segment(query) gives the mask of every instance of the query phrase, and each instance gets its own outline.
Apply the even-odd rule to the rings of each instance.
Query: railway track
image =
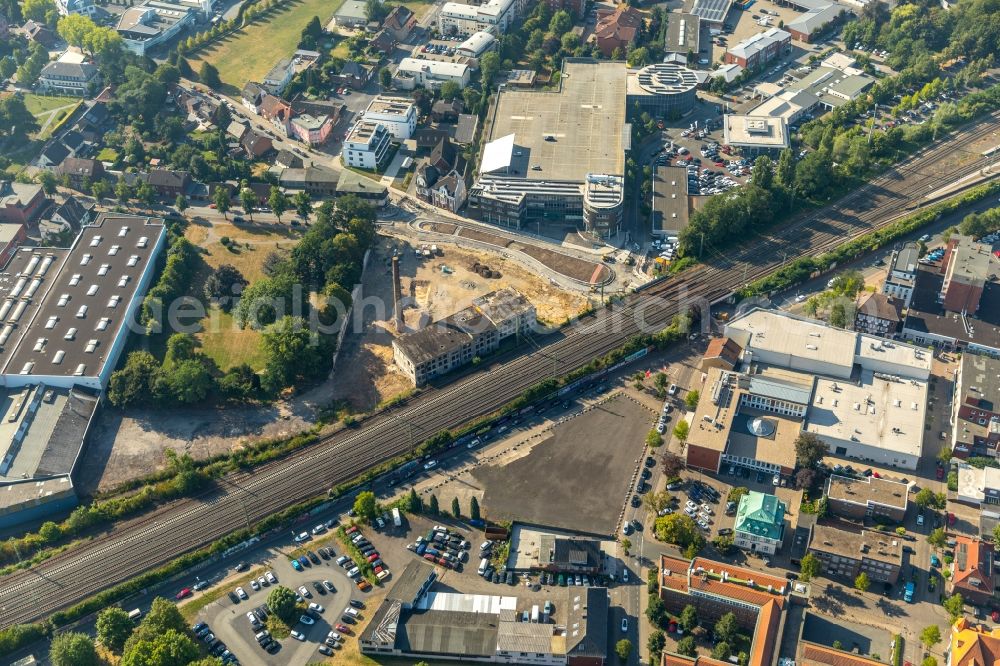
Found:
[[[405,452],[430,435],[489,412],[521,394],[527,388],[548,377],[562,375],[615,348],[638,331],[660,329],[692,301],[722,299],[743,283],[768,275],[781,265],[780,252],[788,259],[821,253],[853,237],[867,233],[902,216],[913,199],[927,193],[929,187],[951,182],[985,166],[983,157],[958,166],[945,159],[999,128],[997,113],[951,136],[948,142],[925,150],[834,205],[801,218],[774,235],[764,237],[729,255],[718,253],[716,265],[696,267],[676,279],[660,283],[567,329],[547,336],[541,348],[441,388],[430,390],[410,404],[369,419],[360,429],[339,431],[293,456],[264,465],[249,473],[234,473],[219,483],[219,487],[201,496],[172,502],[145,516],[118,525],[108,533],[28,569],[0,578],[0,627],[37,620],[264,517],[358,475],[374,465]]]

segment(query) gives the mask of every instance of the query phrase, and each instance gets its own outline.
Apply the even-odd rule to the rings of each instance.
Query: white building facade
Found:
[[[388,154],[391,143],[391,133],[381,124],[362,120],[354,126],[344,143],[342,154],[343,159],[346,165],[364,169],[377,170],[384,162]]]

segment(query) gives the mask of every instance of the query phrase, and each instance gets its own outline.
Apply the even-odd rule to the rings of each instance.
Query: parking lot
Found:
[[[456,62],[460,60],[460,56],[456,56],[456,49],[465,39],[455,36],[454,37],[444,36],[440,38],[428,40],[425,44],[414,47],[412,53],[413,57],[444,62]]]
[[[631,486],[653,417],[649,409],[616,392],[612,397],[551,427],[525,454],[475,469],[472,476],[485,487],[483,506],[490,519],[495,521],[514,519],[595,534],[610,534],[614,532],[624,503],[631,495]]]

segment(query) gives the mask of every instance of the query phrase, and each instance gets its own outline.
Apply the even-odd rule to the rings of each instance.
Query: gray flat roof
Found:
[[[732,0],[696,0],[692,12],[703,20],[714,23],[722,23],[729,11],[732,5]]]
[[[29,374],[37,376],[69,376],[92,377],[100,375],[114,342],[129,324],[125,317],[133,300],[142,296],[137,292],[146,272],[152,270],[151,260],[166,229],[161,221],[139,216],[103,214],[92,225],[84,227],[64,261],[58,268],[53,262],[36,293],[40,301],[33,318],[22,329],[18,341],[4,367],[4,374]],[[34,247],[31,251],[46,254],[51,250]]]
[[[554,180],[582,182],[588,173],[618,175],[624,172],[626,142],[624,138],[626,69],[625,63],[567,59],[564,64],[560,90],[556,92],[528,91],[504,89],[499,93],[494,122],[489,133],[489,141],[514,134],[514,152],[509,175],[536,181]]]
[[[687,226],[689,219],[688,194],[688,181],[686,168],[674,166],[658,166],[654,172],[652,192],[652,231],[666,232],[671,231],[679,232]]]
[[[426,610],[410,612],[406,619],[397,630],[396,648],[405,653],[421,653],[447,655],[462,655],[470,657],[492,657],[495,653],[500,619],[499,615],[475,612]]]
[[[425,591],[429,585],[428,581],[432,581],[436,576],[433,566],[422,560],[411,560],[402,571],[395,577],[395,581],[389,593],[388,598],[398,600],[407,605],[414,604],[422,590]]]
[[[826,491],[829,497],[837,500],[865,505],[870,502],[904,510],[906,509],[908,496],[908,485],[899,482],[871,477],[856,479],[834,474],[829,477]]]
[[[665,51],[684,54],[691,51],[697,54],[699,50],[700,28],[700,18],[697,14],[671,12],[666,14],[667,30],[665,41]]]

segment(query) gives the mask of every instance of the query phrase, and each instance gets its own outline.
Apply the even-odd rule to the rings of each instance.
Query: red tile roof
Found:
[[[703,357],[705,359],[722,358],[732,365],[734,365],[738,362],[742,350],[739,344],[726,336],[721,338],[714,338],[710,340]]]
[[[660,581],[661,587],[665,587],[687,593],[688,591],[687,577],[688,569],[690,565],[690,561],[663,555],[660,561]]]
[[[781,604],[777,599],[771,599],[761,607],[753,639],[748,666],[769,666],[773,661],[772,657],[776,646],[782,619]]]
[[[993,574],[994,558],[993,544],[964,536],[956,536],[955,555],[953,570],[953,588],[970,590],[980,594],[992,594],[994,589],[994,578]]]

